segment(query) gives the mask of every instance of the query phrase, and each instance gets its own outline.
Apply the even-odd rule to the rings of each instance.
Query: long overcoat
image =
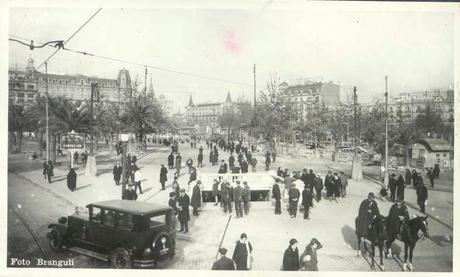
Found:
[[[193,188],[191,200],[191,206],[196,208],[200,208],[201,206],[201,190],[198,184],[196,184]]]
[[[178,206],[182,208],[180,210],[179,208],[178,216],[178,220],[181,222],[185,222],[190,220],[190,215],[189,211],[190,199],[188,195],[186,194],[183,195],[185,196],[179,196],[178,201]]]
[[[358,216],[355,221],[356,233],[359,237],[365,237],[368,235],[369,227],[374,217],[380,215],[380,213],[377,204],[375,200],[371,200],[365,199],[360,204]]]

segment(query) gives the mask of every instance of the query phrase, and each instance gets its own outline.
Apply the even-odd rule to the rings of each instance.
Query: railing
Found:
[[[246,174],[238,173],[230,173],[226,174],[212,173],[203,173],[198,176],[198,180],[201,180],[202,184],[201,191],[212,191],[212,187],[214,179],[219,181],[223,179],[228,181],[232,187],[236,187],[236,181],[240,181],[242,187],[244,181],[246,181],[251,191],[256,190],[271,190],[274,183],[274,179],[270,175],[263,173],[244,173]]]

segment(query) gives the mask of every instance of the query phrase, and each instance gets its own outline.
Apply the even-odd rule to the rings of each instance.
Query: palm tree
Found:
[[[22,151],[22,145],[23,133],[26,131],[30,131],[35,124],[37,120],[34,116],[30,107],[25,105],[16,105],[9,103],[8,124],[8,129],[12,143],[13,145],[17,145],[17,151],[20,152]],[[12,134],[16,131],[16,135]]]

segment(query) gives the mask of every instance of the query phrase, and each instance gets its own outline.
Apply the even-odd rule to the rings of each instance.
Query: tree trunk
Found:
[[[405,163],[406,167],[409,167],[409,149],[408,145],[404,145],[404,155]]]
[[[113,137],[112,133],[109,133],[108,141],[109,143],[109,149],[112,154],[113,152]]]
[[[52,145],[51,152],[52,156],[51,158],[54,164],[55,162],[56,164],[56,143],[57,145],[56,137],[57,135],[56,134],[52,134],[52,142],[51,147]]]
[[[42,157],[43,153],[43,146],[42,148],[43,140],[43,132],[41,131],[39,131],[37,132],[38,136],[38,140],[39,154],[40,152],[39,156]]]
[[[18,151],[18,152],[22,152],[22,148],[23,132],[21,131],[19,132],[18,133],[18,146],[17,144],[18,148],[17,147]]]

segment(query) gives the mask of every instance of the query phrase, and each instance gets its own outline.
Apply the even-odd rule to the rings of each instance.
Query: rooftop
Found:
[[[160,205],[156,204],[139,201],[121,200],[109,200],[107,201],[102,201],[89,204],[89,205],[105,209],[108,209],[116,211],[123,212],[140,215],[149,214],[159,212],[164,212],[172,210],[169,206]]]
[[[446,140],[437,138],[422,138],[424,139],[419,139],[415,141],[415,143],[419,143],[423,145],[428,148],[431,152],[448,151],[452,151],[452,146]]]

